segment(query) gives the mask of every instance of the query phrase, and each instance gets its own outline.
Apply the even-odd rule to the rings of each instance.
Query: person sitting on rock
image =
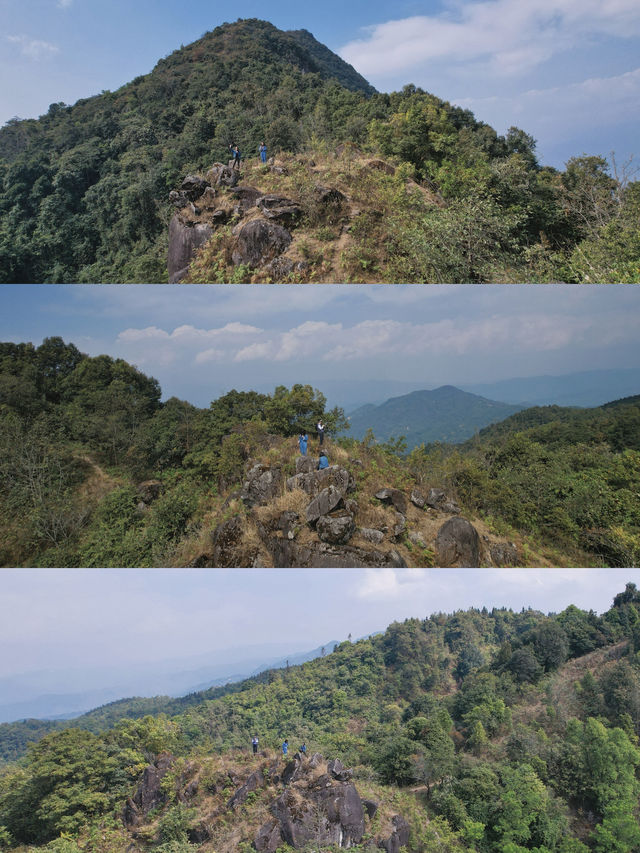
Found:
[[[308,437],[307,433],[301,433],[298,439],[299,443],[300,453],[303,457],[307,455],[307,449]]]
[[[306,744],[307,743],[303,742],[299,749],[299,753],[300,752],[304,755],[306,755],[307,749]]]
[[[259,153],[262,164],[267,162],[267,147],[263,140],[259,146]]]
[[[326,454],[323,450],[320,454],[317,467],[317,470],[321,470],[329,467],[328,459]]]
[[[282,749],[283,757],[286,757],[288,752],[288,741],[289,740],[285,739],[282,745]]]
[[[238,146],[236,145],[233,150],[234,157],[233,168],[240,170],[241,153]]]

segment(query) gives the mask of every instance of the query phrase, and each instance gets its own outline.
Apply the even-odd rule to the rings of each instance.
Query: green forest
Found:
[[[201,409],[175,397],[162,402],[160,384],[120,358],[85,356],[72,344],[54,336],[40,345],[0,343],[0,509],[3,519],[0,564],[18,566],[187,566],[199,558],[217,525],[233,517],[248,525],[249,513],[237,498],[248,471],[257,462],[295,475],[298,432],[314,433],[319,417],[326,421],[330,462],[342,464],[354,474],[360,526],[371,527],[381,511],[374,496],[379,489],[443,488],[468,517],[482,523],[486,532],[518,542],[522,565],[638,566],[640,559],[640,397],[627,398],[593,409],[534,407],[517,413],[459,445],[422,445],[407,453],[402,439],[377,443],[371,433],[359,441],[349,437],[343,411],[329,407],[322,392],[307,385],[279,386],[270,394],[233,390]],[[434,565],[429,548],[415,548],[408,529],[398,539],[406,559],[418,565]],[[157,490],[153,500],[144,499],[144,488]]]
[[[562,171],[538,163],[535,139],[515,126],[502,136],[472,114],[410,84],[398,93],[379,93],[342,60],[304,31],[282,32],[264,21],[244,20],[222,26],[159,61],[153,71],[112,92],[108,91],[70,105],[55,102],[40,119],[12,119],[0,131],[0,282],[162,282],[167,280],[168,225],[172,210],[167,197],[190,172],[206,172],[214,162],[227,161],[230,142],[252,155],[263,138],[271,155],[287,154],[295,168],[295,157],[334,162],[336,146],[347,143],[370,156],[383,157],[395,166],[395,176],[372,175],[366,193],[376,205],[359,217],[353,232],[357,247],[340,270],[343,280],[430,282],[640,282],[640,183],[630,179],[627,166],[597,155],[575,155]],[[305,208],[305,223],[320,243],[334,239],[325,223],[316,223],[312,206]],[[336,163],[356,195],[359,182],[349,173],[349,153]],[[217,280],[209,269],[203,280]]]
[[[0,749],[5,762],[0,773],[0,844],[7,850],[44,849],[47,853],[127,850],[154,853],[255,849],[251,840],[267,809],[268,788],[260,788],[237,811],[223,806],[250,768],[250,738],[257,732],[272,761],[284,737],[353,766],[355,787],[404,815],[411,829],[406,851],[475,851],[479,853],[630,853],[640,847],[638,814],[640,750],[640,593],[630,582],[601,617],[571,605],[558,614],[483,608],[394,623],[382,634],[340,643],[310,663],[267,672],[246,681],[175,700],[125,700],[26,739],[23,724],[0,725]],[[146,766],[169,753],[174,759],[162,783],[162,798],[132,834],[122,826],[124,804],[136,788]],[[338,847],[311,845],[303,849],[330,851]]]

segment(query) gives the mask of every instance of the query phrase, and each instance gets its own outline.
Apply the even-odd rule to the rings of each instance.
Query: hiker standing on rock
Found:
[[[286,757],[288,752],[288,741],[289,740],[285,739],[282,745],[282,749],[283,757]]]
[[[233,168],[235,169],[237,165],[238,172],[240,169],[241,153],[238,146],[236,145],[233,150],[234,157]]]
[[[301,456],[306,456],[307,452],[308,434],[306,433],[301,433],[298,439]]]
[[[256,755],[258,751],[258,746],[259,742],[258,737],[257,735],[254,735],[252,739],[252,744],[253,754]]]
[[[324,440],[325,426],[321,420],[319,420],[316,427],[318,438],[319,448],[322,448]]]
[[[263,140],[260,144],[258,149],[260,157],[262,163],[267,163],[267,147]]]

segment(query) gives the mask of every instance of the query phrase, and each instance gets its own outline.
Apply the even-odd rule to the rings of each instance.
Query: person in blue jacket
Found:
[[[260,144],[259,148],[259,152],[262,164],[267,162],[267,147],[263,140]]]
[[[317,470],[321,470],[329,467],[328,459],[325,452],[321,451],[318,462]]]
[[[298,438],[301,456],[306,456],[307,452],[308,434],[306,433],[301,433]]]
[[[289,740],[285,739],[282,745],[282,748],[283,756],[286,757],[288,752],[288,741]]]

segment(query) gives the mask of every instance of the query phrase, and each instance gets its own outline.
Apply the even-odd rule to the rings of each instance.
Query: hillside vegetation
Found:
[[[597,409],[577,410],[554,407],[527,409],[488,429],[464,445],[423,445],[405,455],[402,438],[377,444],[371,434],[362,440],[335,437],[348,425],[339,407],[328,411],[323,393],[309,386],[277,387],[272,394],[231,391],[202,410],[174,397],[162,403],[159,384],[119,358],[87,356],[55,337],[40,345],[0,343],[0,508],[3,518],[0,564],[17,566],[300,565],[637,565],[640,558],[640,400],[632,397]],[[315,425],[320,417],[327,425],[330,469],[316,472]],[[467,550],[445,548],[443,527],[470,538]],[[303,430],[311,434],[310,456],[301,458],[296,437]],[[309,511],[320,491],[330,492],[316,514]]]
[[[638,816],[640,703],[640,593],[630,583],[602,616],[570,606],[555,616],[529,610],[483,609],[394,623],[381,635],[336,645],[325,657],[191,698],[177,715],[158,714],[108,723],[95,733],[75,727],[53,732],[29,747],[27,756],[5,767],[0,776],[0,836],[4,849],[95,852],[186,853],[241,850],[339,850],[341,842],[327,843],[322,826],[348,825],[353,834],[353,812],[324,810],[318,789],[326,786],[336,798],[348,795],[345,786],[354,785],[367,808],[352,850],[373,849],[396,834],[395,850],[494,853],[630,853],[640,845]],[[309,753],[282,762],[276,751],[286,736],[293,748],[305,741]],[[250,755],[250,738],[258,732],[262,751],[256,758]],[[354,769],[342,772],[342,764],[309,757],[315,750]]]
[[[392,94],[378,93],[349,66],[304,30],[285,33],[262,21],[246,20],[224,25],[159,61],[154,70],[117,90],[81,100],[72,106],[55,102],[40,119],[12,120],[0,130],[0,282],[166,282],[170,195],[190,173],[206,174],[214,163],[227,160],[229,143],[237,143],[247,159],[242,180],[256,177],[250,166],[261,140],[286,166],[268,167],[262,178],[276,193],[292,193],[303,211],[302,270],[267,276],[228,264],[225,252],[234,222],[218,228],[206,262],[193,271],[193,281],[509,281],[636,282],[640,280],[639,183],[627,179],[625,169],[596,156],[574,156],[561,171],[538,164],[533,137],[513,126],[504,137],[466,111],[412,85]],[[310,194],[318,178],[343,185],[349,205],[342,218],[321,218]],[[355,169],[353,160],[382,162],[382,169]]]

